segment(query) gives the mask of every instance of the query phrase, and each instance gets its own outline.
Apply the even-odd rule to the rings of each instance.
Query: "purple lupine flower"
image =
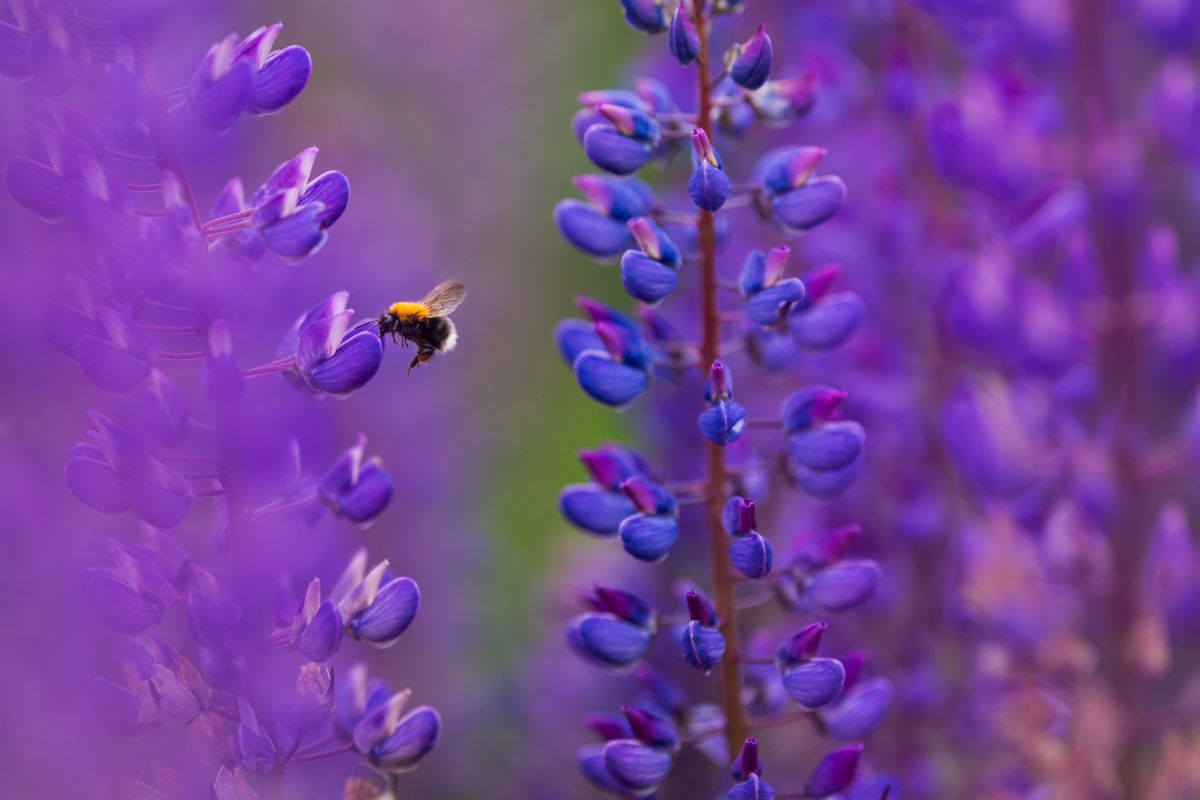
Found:
[[[280,22],[270,26],[261,27],[239,42],[236,34],[231,34],[212,46],[193,75],[188,87],[188,100],[200,119],[213,128],[223,131],[229,128],[242,112],[258,116],[277,113],[298,96],[308,82],[312,69],[311,57],[305,48],[295,45],[273,52],[274,43],[283,27]]]
[[[749,90],[756,90],[762,87],[767,81],[773,65],[774,54],[771,40],[765,31],[765,27],[761,24],[750,39],[734,48],[729,57],[729,76],[735,83]]]
[[[681,2],[676,8],[669,25],[668,38],[671,52],[682,65],[686,66],[693,62],[699,55],[700,43],[699,36],[692,21],[686,2]]]
[[[627,223],[640,250],[627,250],[621,258],[620,271],[623,286],[632,297],[652,306],[662,301],[675,287],[678,277],[678,269],[682,262],[682,254],[674,243],[652,220],[638,216]]]
[[[338,292],[315,306],[306,314],[299,317],[281,343],[277,352],[284,357],[293,356],[296,371],[310,390],[337,395],[347,395],[361,388],[377,373],[383,359],[383,345],[379,336],[371,330],[351,327],[354,311],[347,307],[348,293]]]
[[[349,182],[343,173],[334,169],[309,180],[319,149],[311,146],[279,166],[255,192],[250,202],[255,211],[251,221],[266,246],[286,261],[296,262],[316,253],[328,238],[327,229],[335,223],[345,211],[350,197]]]
[[[415,581],[407,577],[395,577],[389,572],[389,562],[385,560],[366,572],[367,552],[362,548],[355,554],[330,596],[338,598],[337,605],[339,616],[345,623],[346,634],[381,649],[393,646],[413,622],[420,605],[420,591]]]
[[[360,433],[355,445],[345,452],[324,475],[317,484],[317,491],[323,501],[336,515],[361,525],[369,525],[387,508],[393,493],[393,485],[378,456],[364,461],[366,437]]]
[[[634,243],[633,233],[626,223],[653,210],[657,204],[653,194],[646,185],[635,179],[623,179],[605,175],[581,175],[574,178],[574,184],[589,202],[570,199],[561,201],[555,208],[554,215],[555,223],[563,237],[575,247],[596,258],[610,258]]]
[[[692,133],[693,157],[693,171],[688,183],[688,192],[694,204],[702,210],[711,212],[719,210],[729,198],[733,189],[731,180],[725,173],[721,158],[711,143],[707,134],[703,128],[697,128]]]
[[[808,796],[815,798],[823,798],[843,791],[849,787],[854,779],[863,748],[863,744],[854,744],[827,754],[817,766],[807,782],[805,791]]]
[[[624,670],[635,664],[652,646],[658,626],[657,613],[649,603],[630,593],[597,586],[583,601],[595,611],[578,617],[569,626],[567,638],[573,650],[587,661],[606,668]]]
[[[675,734],[723,767],[738,747],[752,766],[734,769],[729,798],[772,798],[776,791],[762,779],[755,741],[746,739],[747,713],[784,714],[790,694],[809,717],[837,707],[851,671],[843,660],[816,655],[824,623],[817,623],[786,641],[772,665],[771,628],[756,637],[748,659],[739,631],[735,580],[771,578],[771,595],[793,610],[825,613],[861,605],[880,581],[876,562],[849,560],[831,544],[823,562],[789,554],[788,570],[773,576],[774,548],[757,524],[756,503],[775,498],[770,474],[780,472],[816,496],[833,499],[863,470],[864,427],[837,415],[845,393],[819,386],[795,393],[777,419],[751,418],[765,388],[748,367],[735,403],[730,362],[743,356],[785,378],[812,351],[828,350],[847,341],[860,322],[866,304],[855,294],[838,297],[828,290],[836,271],[817,269],[809,281],[785,275],[791,248],[752,252],[737,283],[725,275],[719,248],[731,232],[730,214],[743,207],[792,234],[811,230],[838,211],[845,191],[839,178],[813,176],[825,150],[790,147],[768,155],[748,183],[734,184],[740,158],[724,163],[717,137],[745,135],[756,122],[783,126],[811,109],[820,71],[770,80],[776,54],[762,25],[727,56],[727,75],[697,77],[700,99],[690,110],[655,80],[637,79],[633,91],[615,89],[583,94],[571,128],[594,163],[622,175],[654,165],[670,166],[670,157],[690,134],[694,153],[687,187],[692,208],[675,211],[664,202],[628,221],[636,251],[600,202],[593,210],[567,200],[556,209],[556,222],[569,240],[591,255],[612,253],[625,241],[619,278],[627,293],[653,310],[640,310],[640,324],[591,300],[583,304],[592,324],[568,319],[555,329],[555,343],[586,395],[620,409],[651,388],[649,375],[684,384],[693,370],[705,370],[704,406],[693,429],[677,425],[681,404],[667,401],[656,408],[656,438],[677,468],[705,464],[701,477],[669,481],[621,459],[595,457],[591,483],[566,486],[558,501],[565,517],[579,528],[608,537],[615,529],[627,553],[653,564],[677,548],[696,554],[691,528],[708,529],[713,602],[696,590],[687,593],[688,620],[673,629],[684,663],[706,674],[721,670],[722,704],[676,698],[654,709],[639,702],[627,720],[592,716],[588,722],[608,743],[579,750],[576,762],[589,783],[610,794],[644,796],[657,792],[672,767]],[[573,620],[567,641],[586,659],[619,671],[654,660],[652,632],[633,614],[639,603],[592,600],[595,612]],[[710,3],[624,3],[628,20],[642,31],[664,30],[672,62],[708,71],[712,28],[743,3],[720,0]],[[712,787],[693,770],[684,793],[712,795]],[[697,302],[700,312],[671,317],[673,304]],[[736,311],[716,293],[732,289],[742,294]],[[695,271],[695,290],[681,291],[683,275]],[[690,516],[689,505],[703,508],[703,522]]]
[[[627,23],[632,27],[640,31],[648,33],[662,32],[668,25],[666,13],[662,0],[620,0]]]

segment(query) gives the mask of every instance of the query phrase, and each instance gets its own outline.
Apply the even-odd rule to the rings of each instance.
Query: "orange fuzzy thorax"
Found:
[[[400,318],[406,318],[425,319],[428,315],[428,308],[422,304],[417,302],[398,302],[389,307],[389,313]]]

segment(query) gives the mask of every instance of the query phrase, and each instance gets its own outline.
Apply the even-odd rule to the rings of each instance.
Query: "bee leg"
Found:
[[[413,358],[408,367],[408,374],[410,374],[412,370],[430,359],[433,355],[435,351],[424,349],[419,349],[417,353]]]

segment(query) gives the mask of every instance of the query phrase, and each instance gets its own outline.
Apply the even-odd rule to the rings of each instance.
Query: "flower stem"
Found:
[[[719,627],[726,643],[726,654],[718,666],[725,720],[724,731],[728,752],[737,754],[748,733],[745,710],[742,705],[740,687],[740,646],[734,588],[725,554],[726,545],[721,524],[721,512],[725,499],[727,479],[724,448],[706,441],[707,470],[705,490],[706,510],[714,598],[720,623]],[[701,274],[701,314],[703,329],[701,348],[701,366],[709,365],[719,357],[721,322],[717,300],[719,288],[717,275],[714,220],[712,212],[700,211],[697,220]],[[709,19],[704,7],[697,6],[696,27],[700,43],[700,50],[696,68],[699,124],[711,138],[713,109],[712,84],[709,78]]]

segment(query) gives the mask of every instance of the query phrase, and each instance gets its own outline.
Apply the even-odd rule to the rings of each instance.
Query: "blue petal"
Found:
[[[744,781],[731,788],[727,795],[727,800],[774,800],[775,794],[773,788],[758,775],[752,774]]]
[[[659,0],[621,0],[624,16],[628,24],[635,29],[647,33],[656,33],[667,27],[668,23],[665,12]]]
[[[568,199],[557,204],[554,211],[554,221],[561,234],[571,245],[588,254],[598,258],[608,258],[616,255],[633,244],[633,238],[625,221],[604,214],[591,205],[580,200]]]
[[[845,680],[845,669],[839,660],[828,658],[815,658],[786,668],[782,674],[783,685],[790,698],[804,708],[811,709],[822,707],[833,701],[841,693]]]
[[[292,262],[301,260],[317,252],[327,239],[327,234],[322,223],[325,211],[321,202],[314,202],[297,209],[294,213],[260,229],[260,234],[266,246],[286,260]]]
[[[643,369],[626,365],[615,361],[604,351],[585,351],[576,358],[573,367],[576,379],[583,391],[598,402],[617,408],[625,407],[631,403],[648,388],[649,374]]]
[[[742,51],[731,66],[729,74],[733,81],[746,89],[757,90],[767,82],[773,63],[773,48],[770,38],[760,26],[756,33],[743,47]]]
[[[653,633],[644,627],[621,620],[610,614],[589,614],[578,617],[568,631],[568,641],[574,651],[590,662],[609,667],[622,668],[633,665],[648,651],[654,640]]]
[[[395,579],[380,589],[374,601],[369,607],[349,621],[350,635],[384,649],[395,643],[414,620],[420,606],[420,595],[418,586],[412,579],[405,577]]]
[[[165,609],[138,594],[123,581],[107,573],[99,573],[91,577],[86,586],[86,594],[89,604],[105,623],[116,630],[129,635],[137,634],[149,629],[162,618]]]
[[[699,35],[690,18],[686,4],[680,3],[677,7],[669,25],[668,36],[668,42],[670,51],[681,64],[686,66],[696,59],[699,54],[700,46]]]
[[[194,81],[190,99],[192,108],[204,123],[219,131],[227,130],[238,117],[249,101],[254,75],[253,67],[246,61],[240,60],[233,63],[227,72],[214,82],[197,89]]]
[[[699,415],[698,426],[703,436],[715,444],[724,446],[739,439],[744,430],[747,416],[747,410],[737,402],[721,400],[715,403]]]
[[[29,36],[12,24],[0,20],[0,74],[12,79],[23,80],[31,76],[30,51]]]
[[[609,793],[622,795],[626,794],[626,789],[609,770],[606,764],[602,752],[604,747],[597,745],[581,748],[576,757],[577,765],[584,776],[592,785],[601,790]]]
[[[865,431],[859,423],[852,421],[834,421],[796,433],[788,437],[788,454],[794,465],[820,471],[837,470],[847,467],[860,457],[865,439]]]
[[[441,717],[437,710],[429,706],[423,706],[415,709],[399,721],[394,731],[385,739],[374,746],[370,752],[370,758],[373,763],[387,772],[398,773],[413,769],[423,757],[433,750],[438,744],[442,727]]]
[[[813,179],[800,187],[775,196],[772,201],[772,207],[777,218],[788,228],[801,231],[810,229],[833,217],[840,208],[846,196],[846,188],[841,179],[835,176],[823,176]]]
[[[787,278],[769,287],[756,292],[750,296],[745,305],[747,314],[752,321],[764,326],[770,326],[778,324],[790,305],[801,301],[805,295],[805,287],[799,278]]]
[[[44,220],[51,222],[60,221],[66,217],[68,183],[50,167],[26,158],[18,158],[9,162],[5,168],[5,185],[15,201]]]
[[[186,517],[195,498],[195,493],[190,483],[176,472],[157,464],[151,464],[146,474],[131,482],[131,502],[134,512],[142,521],[161,529],[168,529],[178,524]]]
[[[773,552],[770,544],[759,532],[753,531],[743,535],[735,536],[728,549],[728,556],[732,565],[744,576],[751,579],[761,579],[770,573],[773,565]]]
[[[377,372],[382,362],[383,345],[379,336],[372,331],[364,330],[345,339],[333,356],[303,375],[312,389],[336,395],[350,394],[365,385]]]
[[[611,124],[599,123],[588,129],[584,137],[583,145],[585,154],[596,166],[618,175],[628,175],[634,173],[643,166],[653,157],[655,148],[652,144],[624,135]]]
[[[680,647],[686,661],[693,667],[706,673],[710,672],[721,659],[726,649],[726,643],[724,637],[716,628],[703,625],[693,619],[683,628],[680,637]]]
[[[560,354],[568,365],[573,365],[577,357],[586,350],[604,350],[604,343],[595,332],[594,326],[590,323],[576,319],[567,319],[561,321],[555,328],[555,340]]]
[[[863,747],[863,744],[855,744],[829,753],[819,763],[806,784],[805,795],[814,799],[826,797],[841,792],[850,787],[854,780]]]
[[[306,187],[298,202],[301,207],[318,200],[323,207],[318,218],[319,225],[323,228],[328,228],[339,219],[347,207],[350,197],[350,188],[348,180],[341,171],[331,170],[320,175]]]
[[[817,606],[826,611],[835,612],[846,611],[864,603],[872,596],[882,573],[877,562],[870,560],[846,560],[837,563],[811,576],[806,585],[808,597]]]
[[[297,651],[308,660],[314,662],[323,662],[332,658],[340,647],[343,630],[343,623],[341,617],[332,601],[326,600],[321,605],[313,618],[305,627],[296,640]]]
[[[625,519],[620,525],[619,532],[622,545],[629,554],[642,561],[656,562],[665,558],[678,537],[679,533],[677,520],[673,516],[661,514],[654,515],[638,514]]]
[[[677,270],[665,264],[651,258],[637,250],[627,250],[621,259],[620,272],[623,286],[632,297],[651,305],[659,303],[674,289],[678,278]]]
[[[625,787],[633,792],[644,793],[653,790],[665,778],[671,767],[672,761],[670,754],[662,749],[645,745],[635,740],[615,740],[606,744],[602,750],[605,763],[610,773]]]
[[[261,115],[276,113],[298,96],[308,82],[312,69],[311,56],[305,48],[293,45],[270,55],[254,77],[249,93],[247,110],[251,113]]]
[[[836,348],[846,341],[857,329],[864,315],[864,304],[860,296],[852,292],[840,292],[827,296],[807,310],[789,315],[789,328],[798,343],[805,348],[821,350]]]
[[[792,464],[796,480],[811,496],[822,498],[830,498],[838,496],[852,485],[857,478],[861,467],[862,459],[853,461],[849,466],[834,470],[813,470],[802,465]]]
[[[728,199],[732,192],[732,185],[731,181],[724,171],[713,167],[706,162],[702,162],[689,178],[687,186],[688,192],[694,204],[700,209],[712,212],[719,210]]]
[[[360,469],[357,481],[347,490],[338,495],[335,504],[335,510],[338,515],[359,524],[364,524],[372,521],[385,510],[393,495],[393,483],[382,467],[375,463],[369,463]]]
[[[559,497],[559,507],[562,514],[570,523],[583,530],[594,534],[606,536],[616,534],[621,523],[624,519],[638,513],[633,503],[622,493],[605,489],[594,484],[575,484],[564,487]]]
[[[101,457],[92,457],[77,455],[67,462],[65,473],[67,487],[79,501],[96,511],[109,514],[119,514],[129,509],[131,503],[128,482]]]

